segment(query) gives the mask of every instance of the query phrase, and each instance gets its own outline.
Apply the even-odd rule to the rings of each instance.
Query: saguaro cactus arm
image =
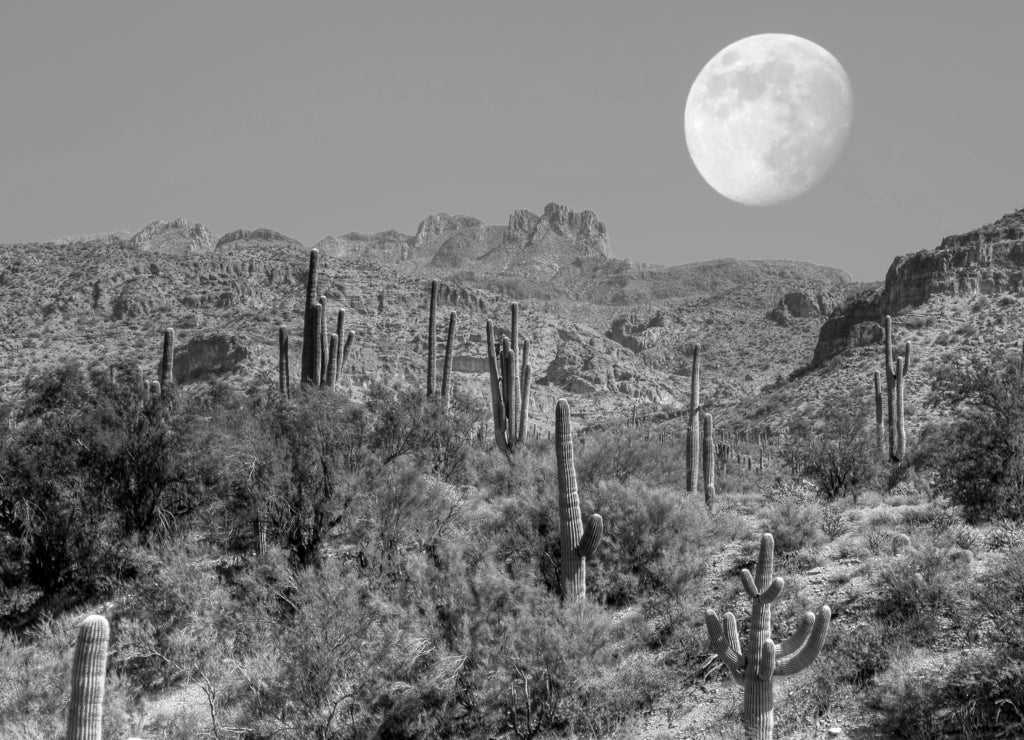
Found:
[[[804,639],[798,647],[788,648],[785,640],[782,649],[778,652],[775,675],[779,677],[786,677],[794,675],[806,668],[815,660],[823,646],[826,638],[831,616],[830,608],[824,604],[816,617],[809,612],[805,616],[805,622],[808,616],[813,620],[808,634],[804,634]]]
[[[603,519],[599,514],[595,513],[589,519],[579,543],[577,547],[577,552],[580,557],[587,558],[593,555],[596,551],[601,539],[603,532]]]
[[[73,661],[71,681],[71,697],[67,718],[67,740],[101,740],[103,706],[107,657],[110,629],[106,618],[101,615],[90,615],[79,626]]]
[[[746,658],[742,655],[735,616],[730,611],[725,614],[724,620],[720,620],[714,610],[708,609],[705,613],[706,623],[712,648],[720,658],[734,680],[742,684]]]

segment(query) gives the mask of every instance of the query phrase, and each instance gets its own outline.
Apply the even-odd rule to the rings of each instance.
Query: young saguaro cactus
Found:
[[[316,346],[319,335],[320,322],[316,314],[318,304],[317,293],[319,251],[314,248],[310,253],[304,308],[300,384],[319,385],[319,353]]]
[[[71,696],[67,718],[66,740],[101,740],[103,704],[105,688],[105,677],[110,629],[106,618],[101,615],[90,615],[79,626],[73,661],[71,680]]]
[[[524,340],[521,369],[517,366],[518,352],[518,304],[512,302],[512,324],[511,339],[504,337],[499,350],[496,345],[493,324],[489,319],[486,323],[486,336],[488,356],[488,365],[491,383],[492,410],[496,444],[510,458],[515,454],[518,443],[525,440],[528,423],[528,407],[532,375],[529,363],[529,340]]]
[[[164,330],[159,382],[160,382],[163,394],[167,394],[171,389],[173,382],[173,362],[175,338],[175,333],[173,328],[169,327]]]
[[[566,399],[560,399],[556,405],[555,432],[555,444],[559,497],[561,587],[563,603],[584,600],[586,593],[586,560],[595,553],[603,532],[603,520],[597,512],[591,516],[585,530],[583,525],[574,464],[570,409]]]
[[[771,605],[781,594],[785,583],[781,577],[773,577],[774,542],[770,532],[761,536],[759,555],[754,576],[746,569],[741,570],[741,579],[744,589],[753,602],[750,631],[746,648],[741,648],[735,616],[729,611],[721,621],[714,610],[708,609],[705,614],[711,645],[736,683],[743,687],[741,718],[747,740],[771,740],[774,720],[774,679],[795,675],[810,665],[819,653],[824,643],[831,616],[830,608],[824,604],[817,615],[806,611],[798,628],[791,637],[776,645],[771,636]]]
[[[897,408],[897,384],[902,389],[905,376],[910,367],[911,346],[909,341],[905,342],[904,355],[901,363],[897,363],[894,356],[892,336],[891,317],[886,314],[885,321],[885,359],[885,371],[887,395],[888,425],[888,440],[890,460],[895,463],[900,462],[905,454],[906,450],[905,425],[902,407]],[[903,437],[899,435],[903,429]]]
[[[329,346],[327,366],[326,371],[324,385],[331,390],[336,389],[338,373],[337,359],[339,355],[338,349],[340,344],[338,334],[332,333],[329,338]]]
[[[701,446],[700,441],[700,358],[701,346],[698,342],[693,349],[692,371],[691,378],[691,394],[686,439],[686,469],[687,473],[686,488],[687,492],[693,492],[697,490],[700,475],[699,471]]]
[[[713,418],[711,414],[705,414],[703,418],[703,430],[701,439],[702,449],[702,463],[704,484],[705,504],[709,511],[713,509],[715,498],[715,465],[716,447],[714,439],[714,433]]]

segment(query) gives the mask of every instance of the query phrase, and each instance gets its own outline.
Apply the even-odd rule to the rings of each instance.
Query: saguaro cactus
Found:
[[[160,374],[159,381],[161,385],[162,393],[165,394],[169,392],[173,383],[173,362],[175,338],[174,328],[169,327],[165,329],[163,336],[163,345],[160,369]]]
[[[560,551],[562,602],[580,601],[586,597],[586,559],[595,553],[603,532],[603,522],[601,516],[595,513],[590,518],[584,531],[583,527],[574,461],[569,402],[562,398],[556,404],[555,433],[555,446],[559,493]]]
[[[883,406],[881,389],[880,372],[876,370],[873,377],[874,383],[875,416],[876,426],[876,444],[880,453],[884,454],[885,448],[884,441]]]
[[[445,355],[441,388],[441,394],[446,411],[450,406],[452,390],[453,371],[452,367],[455,341],[457,326],[457,315],[455,311],[450,312]]]
[[[904,355],[901,364],[896,364],[893,350],[891,318],[888,314],[885,318],[885,365],[888,417],[888,441],[890,458],[893,463],[901,462],[906,450],[905,427],[902,408],[897,409],[897,383],[902,387],[904,378],[910,367],[911,346],[909,341],[905,342]],[[904,435],[902,439],[898,438],[900,428],[904,430]]]
[[[71,697],[67,718],[67,740],[101,740],[103,704],[105,688],[105,677],[110,629],[106,618],[101,615],[90,615],[79,626],[73,661],[71,680]]]
[[[432,280],[430,288],[430,297],[428,319],[428,341],[427,383],[426,392],[428,397],[433,396],[435,388],[436,342],[436,307],[438,291],[438,284],[437,280]]]
[[[700,356],[701,346],[698,342],[693,349],[692,371],[691,378],[691,394],[686,439],[686,469],[687,473],[686,488],[687,492],[696,492],[700,476],[699,472],[700,458],[700,377]]]
[[[895,369],[896,412],[895,447],[894,458],[899,461],[903,460],[906,454],[906,434],[904,404],[905,374],[904,358],[897,358]]]
[[[311,358],[311,378],[310,383],[315,386],[319,386],[324,378],[321,372],[321,359],[324,353],[323,348],[324,336],[320,329],[323,323],[322,319],[323,309],[323,305],[318,302],[314,302],[312,309],[312,319],[314,326],[314,330],[312,333]]]
[[[794,635],[777,645],[771,638],[771,604],[782,592],[785,583],[781,577],[773,577],[774,545],[772,535],[766,532],[761,538],[759,555],[754,576],[746,569],[741,570],[741,580],[745,590],[753,602],[750,631],[746,649],[741,649],[735,616],[729,611],[721,621],[714,610],[708,609],[705,614],[711,645],[736,683],[743,687],[742,718],[746,739],[751,740],[771,740],[773,727],[774,691],[774,678],[792,676],[809,666],[818,655],[825,640],[831,616],[830,608],[824,604],[817,615],[807,611]]]
[[[319,385],[324,386],[327,384],[327,378],[328,352],[329,348],[328,339],[328,334],[326,326],[327,312],[326,299],[326,295],[321,295],[318,300],[320,307],[318,314],[319,332]]]
[[[346,310],[343,308],[338,310],[336,332],[338,340],[332,356],[335,364],[337,374],[337,378],[341,378],[341,361],[342,349],[346,336],[344,329]]]
[[[714,438],[713,418],[711,414],[705,414],[703,420],[703,431],[701,440],[702,448],[702,462],[705,500],[706,506],[709,510],[713,509],[715,497],[715,462],[716,448]]]
[[[496,346],[493,324],[489,319],[486,323],[486,336],[491,387],[492,407],[496,444],[509,458],[515,453],[518,442],[525,440],[525,433],[528,426],[528,410],[531,376],[528,340],[524,341],[521,372],[517,366],[518,318],[518,304],[512,302],[512,326],[511,339],[504,337],[499,350]]]
[[[287,399],[290,395],[289,346],[289,337],[287,327],[283,324],[279,326],[279,389],[281,394]]]
[[[354,340],[355,334],[354,330],[350,330],[345,340],[343,349],[341,353],[341,359],[338,370],[339,377],[350,354],[350,350]]]
[[[328,365],[327,363],[325,386],[332,390],[336,388],[338,371],[337,359],[339,355],[339,338],[337,334],[332,333],[329,338]]]
[[[317,340],[319,336],[320,323],[316,316],[317,298],[317,278],[319,251],[315,248],[310,251],[309,265],[307,277],[303,324],[301,373],[300,378],[300,384],[306,384],[319,385],[319,353],[316,349]]]

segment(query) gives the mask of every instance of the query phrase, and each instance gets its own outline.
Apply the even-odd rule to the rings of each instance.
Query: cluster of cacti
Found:
[[[528,422],[529,398],[531,383],[531,368],[529,362],[529,340],[524,340],[520,367],[518,344],[518,303],[511,302],[511,338],[503,336],[500,347],[496,345],[493,323],[490,319],[486,323],[486,335],[495,439],[498,448],[511,457],[516,451],[519,442],[524,441]]]
[[[567,603],[584,599],[586,592],[586,560],[596,551],[603,532],[603,520],[598,513],[593,514],[588,521],[585,530],[583,524],[575,470],[569,402],[561,398],[556,404],[555,425],[555,447],[558,483],[558,495],[560,530],[560,556],[562,599]]]
[[[71,679],[71,695],[67,718],[66,740],[101,740],[103,706],[107,657],[110,629],[106,618],[101,615],[90,615],[79,626],[73,661]]]
[[[310,251],[306,288],[303,322],[303,336],[300,383],[313,386],[335,388],[345,365],[355,334],[351,329],[346,336],[344,332],[345,309],[339,309],[337,317],[337,332],[328,335],[326,295],[317,296],[319,252],[316,248]],[[281,392],[287,396],[290,392],[289,350],[287,329],[282,325],[279,329],[279,385]]]
[[[431,280],[428,318],[428,336],[427,385],[426,389],[428,398],[434,396],[436,381],[436,312],[439,285],[437,280]],[[457,318],[456,311],[450,312],[441,386],[441,395],[445,410],[450,407],[454,379],[452,366],[454,357],[454,350],[457,325]]]
[[[906,435],[904,409],[904,385],[905,375],[909,371],[911,346],[908,340],[905,345],[903,358],[894,358],[891,322],[891,317],[887,315],[885,319],[884,350],[888,419],[888,443],[890,460],[895,463],[902,461],[906,453]]]
[[[686,492],[693,492],[697,490],[700,475],[699,471],[700,463],[700,382],[700,353],[701,347],[699,343],[694,345],[693,352],[691,383],[691,393],[686,438]]]
[[[746,648],[741,648],[735,615],[727,612],[721,621],[713,610],[707,610],[705,614],[711,645],[736,683],[743,687],[741,716],[746,738],[757,740],[771,740],[773,727],[774,693],[774,678],[792,676],[809,666],[819,653],[824,643],[832,613],[827,605],[822,606],[817,616],[806,611],[799,627],[791,637],[777,645],[771,638],[771,604],[781,593],[785,583],[781,577],[773,577],[774,545],[772,535],[767,533],[761,536],[760,551],[754,576],[746,569],[741,570],[741,580],[746,592],[753,602],[749,636]]]

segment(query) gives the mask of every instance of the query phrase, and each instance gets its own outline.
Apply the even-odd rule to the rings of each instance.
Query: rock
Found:
[[[129,242],[130,247],[144,251],[150,251],[178,255],[188,255],[211,251],[215,244],[215,237],[200,223],[192,223],[180,218],[172,221],[154,221],[132,236]]]
[[[215,245],[215,250],[224,250],[230,246],[232,254],[247,249],[276,249],[285,248],[306,251],[301,242],[271,229],[265,228],[258,228],[253,230],[239,229],[222,236]]]
[[[787,316],[798,318],[816,318],[829,315],[839,302],[834,295],[827,293],[812,294],[801,291],[792,291],[785,294],[774,311],[783,311]]]
[[[374,234],[351,232],[339,237],[329,236],[325,237],[314,245],[321,254],[339,259],[362,259],[386,263],[397,263],[408,259],[413,238],[392,229]]]
[[[248,359],[250,354],[247,348],[239,344],[235,338],[220,334],[211,334],[192,338],[186,344],[175,349],[173,371],[175,382],[181,384],[206,379],[212,376],[232,372],[238,368],[241,363]]]

